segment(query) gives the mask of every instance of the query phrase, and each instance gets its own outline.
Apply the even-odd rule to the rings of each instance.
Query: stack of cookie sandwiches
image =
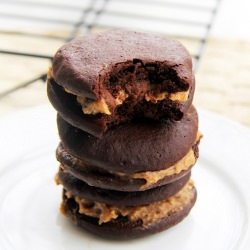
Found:
[[[55,181],[63,186],[61,212],[67,216],[77,225],[93,233],[106,238],[127,239],[141,237],[162,231],[178,223],[188,215],[196,200],[196,190],[193,182],[190,178],[192,168],[195,164],[198,157],[198,145],[202,136],[198,130],[198,115],[192,103],[195,86],[191,57],[185,48],[178,42],[160,35],[124,30],[113,30],[77,38],[61,47],[54,56],[52,67],[48,72],[47,91],[50,102],[58,112],[57,121],[60,143],[56,151],[56,158],[61,163]]]

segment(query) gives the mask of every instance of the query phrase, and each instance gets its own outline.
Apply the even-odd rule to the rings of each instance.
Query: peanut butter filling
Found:
[[[100,225],[116,219],[120,216],[127,217],[129,221],[133,221],[142,220],[143,224],[143,227],[147,227],[151,224],[160,220],[163,218],[181,210],[194,198],[194,194],[193,190],[194,184],[191,179],[184,187],[183,189],[173,196],[165,200],[156,202],[146,205],[131,207],[133,206],[119,206],[109,205],[102,203],[92,201],[85,199],[81,199],[78,197],[73,197],[70,192],[66,192],[66,196],[69,198],[74,198],[79,205],[79,210],[77,211],[81,214],[84,214],[88,216],[98,218]]]
[[[76,96],[77,98],[78,103],[82,106],[82,110],[84,114],[88,114],[95,115],[99,113],[102,113],[107,115],[111,115],[111,113],[107,104],[104,98],[101,98],[101,100],[96,101],[83,96],[81,96],[77,95],[70,90],[66,88],[64,88],[66,92],[67,92]],[[152,94],[150,90],[147,92],[144,97],[146,101],[150,101],[154,103],[156,103],[163,100],[167,98],[173,101],[185,102],[188,98],[189,93],[189,89],[188,91],[185,91],[173,93],[163,92],[156,95]],[[129,96],[124,90],[120,90],[114,99],[115,105],[118,106],[123,104],[124,100],[126,100]]]
[[[77,100],[80,105],[82,106],[82,110],[84,114],[90,114],[94,115],[99,113],[108,114],[106,115],[111,115],[111,113],[105,100],[103,99],[105,98],[100,98],[102,99],[98,101],[94,101],[90,99],[85,97],[77,96]]]
[[[183,102],[187,101],[189,94],[189,89],[188,91],[184,91],[173,93],[170,94],[169,99],[173,100],[171,101],[176,101]]]
[[[82,110],[84,114],[89,114],[94,115],[100,113],[106,114],[107,115],[111,115],[111,113],[107,104],[104,98],[101,98],[101,100],[96,101],[83,96],[81,96],[77,95],[70,90],[66,88],[64,88],[66,92],[67,92],[76,96],[77,100],[78,103],[82,106]],[[126,94],[124,90],[120,90],[117,95],[114,99],[116,106],[121,105],[123,102],[128,96],[128,94]]]
[[[90,114],[94,115],[100,113],[106,114],[107,115],[111,115],[111,113],[109,109],[107,104],[103,98],[101,100],[97,101],[92,100],[85,97],[77,96],[77,100],[82,107],[82,110],[84,114]],[[145,98],[147,101],[151,101],[152,102],[157,103],[157,101],[161,101],[167,98],[171,99],[173,101],[185,102],[188,99],[189,91],[184,91],[186,92],[181,92],[173,93],[163,92],[159,94],[154,96],[149,94],[150,93],[146,93]],[[124,90],[120,90],[122,91],[119,91],[118,95],[115,99],[116,106],[121,105],[128,96],[128,94],[126,94]],[[65,90],[68,92],[70,91]]]
[[[102,99],[98,101],[95,101],[85,97],[77,96],[77,100],[80,105],[82,106],[82,110],[84,114],[90,114],[94,115],[100,113],[106,114],[107,115],[111,115],[111,113],[107,104],[103,97]],[[114,99],[116,106],[121,105],[123,102],[128,96],[128,94],[126,94],[124,90],[120,90],[117,95],[115,99]]]
[[[149,92],[145,94],[145,99],[152,102],[157,103],[157,101],[161,101],[167,98],[168,98],[173,101],[185,102],[188,98],[189,93],[189,89],[188,91],[184,91],[173,93],[163,92],[156,95],[154,95]]]
[[[53,77],[52,67],[50,66],[48,69],[47,77],[48,79],[52,79]]]

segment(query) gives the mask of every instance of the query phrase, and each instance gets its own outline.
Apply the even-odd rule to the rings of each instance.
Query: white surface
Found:
[[[219,7],[218,13],[214,25],[212,29],[212,36],[219,38],[228,38],[241,39],[245,39],[249,40],[250,38],[249,26],[250,22],[250,14],[249,16],[250,8],[250,0],[221,0],[220,9]]]
[[[221,250],[234,249],[248,250],[250,243],[249,225],[250,207],[250,159],[249,155],[250,141],[250,134],[249,130],[227,119],[205,111],[200,110],[200,129],[204,135],[200,148],[200,158],[194,168],[193,175],[198,191],[198,200],[190,215],[180,224],[162,233],[143,239],[124,242],[109,241],[98,238],[78,229],[59,213],[59,208],[61,196],[61,188],[55,185],[53,179],[58,167],[54,154],[58,141],[55,123],[55,114],[52,108],[46,106],[22,112],[0,119],[0,150],[1,154],[0,161],[0,250],[21,249],[29,250],[38,249],[54,250],[73,249],[104,249],[151,249],[196,250],[205,249]]]

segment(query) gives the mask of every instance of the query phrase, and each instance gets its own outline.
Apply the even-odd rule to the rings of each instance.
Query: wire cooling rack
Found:
[[[48,67],[55,52],[62,44],[78,36],[95,31],[117,28],[126,28],[144,31],[157,32],[176,38],[182,42],[188,49],[193,57],[194,67],[196,70],[209,36],[210,31],[220,2],[220,0],[144,0],[72,0],[68,1],[60,0],[0,0],[0,66],[1,74],[0,99],[37,82],[45,82]]]

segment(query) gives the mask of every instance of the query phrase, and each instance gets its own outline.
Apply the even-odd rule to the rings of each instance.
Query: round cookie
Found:
[[[58,180],[65,190],[75,197],[92,200],[103,203],[113,205],[133,206],[144,205],[154,202],[166,199],[172,196],[182,189],[187,182],[190,178],[191,173],[190,171],[183,177],[174,182],[158,187],[150,189],[145,191],[129,192],[119,191],[104,189],[93,186],[90,186],[84,182],[78,179],[69,173],[65,172],[60,169],[58,173]]]
[[[195,84],[194,76],[192,72],[192,60],[188,52],[179,42],[161,35],[123,30],[115,30],[89,35],[75,39],[61,47],[54,56],[51,70],[48,74],[48,94],[50,101],[64,119],[73,125],[97,137],[101,137],[106,130],[121,123],[125,123],[137,118],[147,118],[157,120],[164,118],[180,120],[192,103]]]
[[[159,203],[156,202],[156,207],[154,203],[146,206],[149,206],[149,211],[146,218],[141,215],[140,206],[133,208],[139,210],[136,217],[131,220],[129,215],[125,216],[119,215],[116,219],[112,219],[107,222],[100,223],[100,219],[84,214],[82,210],[80,214],[79,204],[73,197],[69,198],[64,193],[63,197],[63,201],[61,205],[61,212],[67,216],[78,226],[101,237],[122,240],[143,237],[163,231],[181,222],[190,212],[195,203],[197,195],[195,187],[189,186],[186,185],[183,189],[176,194],[177,198],[174,196],[166,200],[167,206],[166,205],[162,207],[161,204],[164,205],[164,201]],[[185,189],[186,189],[184,194],[179,193]],[[145,210],[145,206],[141,209],[141,210]],[[88,210],[94,209],[92,207]]]
[[[64,147],[68,152],[81,160],[87,165],[98,167],[108,171],[122,172],[127,174],[148,171],[156,171],[166,169],[174,164],[186,155],[195,143],[198,130],[198,118],[195,108],[191,107],[189,111],[184,116],[180,121],[167,121],[159,123],[151,122],[137,122],[117,126],[105,133],[101,139],[99,139],[83,131],[72,126],[64,120],[59,115],[57,120],[59,135]]]
[[[188,174],[195,163],[198,157],[199,151],[198,146],[199,142],[197,141],[192,147],[192,152],[188,153],[194,155],[194,161],[187,165],[188,166],[183,166],[187,160],[183,159],[179,164],[181,169],[176,173],[176,168],[177,164],[175,164],[174,168],[171,172],[170,169],[157,172],[142,172],[135,174],[127,174],[119,172],[110,172],[100,168],[92,166],[88,166],[82,161],[74,156],[64,149],[61,143],[59,145],[56,152],[56,156],[61,165],[61,169],[70,174],[81,180],[91,186],[100,187],[98,188],[106,189],[129,192],[142,191],[168,184],[177,180]]]

